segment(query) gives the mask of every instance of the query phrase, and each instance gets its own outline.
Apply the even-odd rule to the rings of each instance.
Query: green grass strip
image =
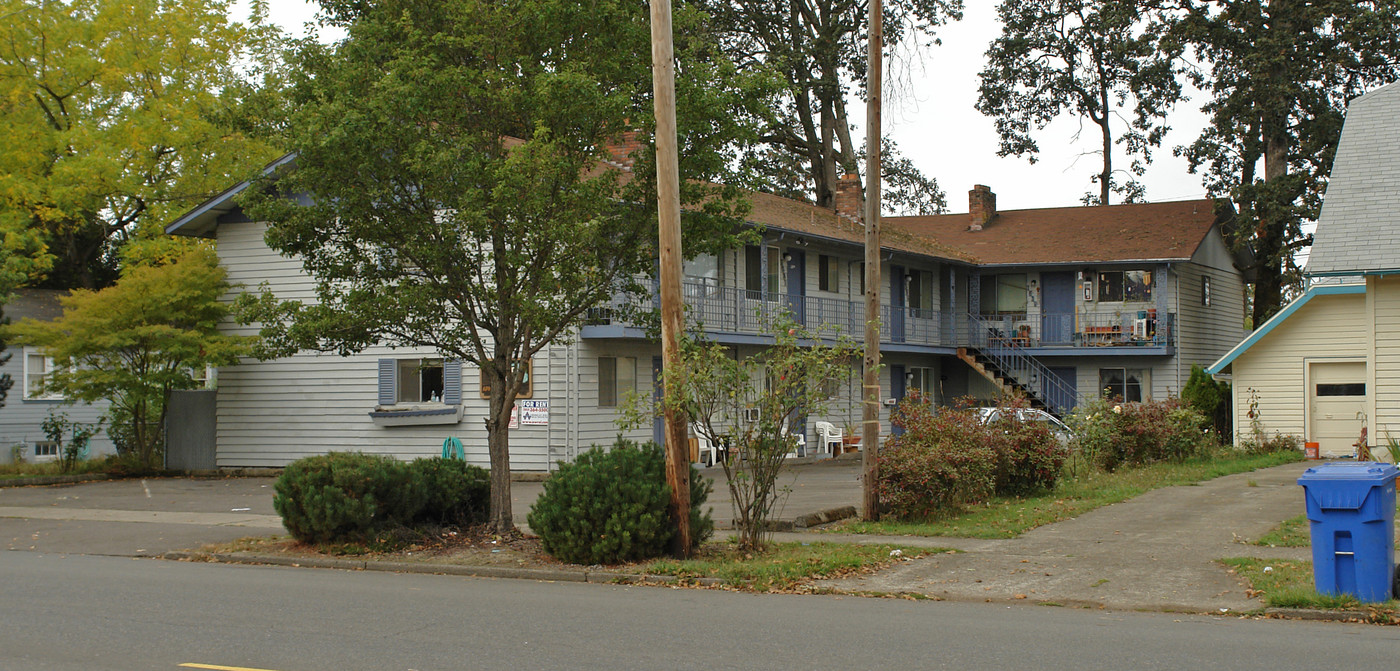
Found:
[[[755,591],[780,591],[787,590],[808,579],[837,577],[879,568],[904,558],[913,558],[947,550],[907,547],[889,544],[859,545],[820,542],[810,543],[787,542],[769,544],[763,553],[740,554],[732,546],[708,549],[697,558],[688,560],[662,559],[638,567],[646,573],[690,578],[703,577],[721,578],[734,583],[750,583]]]
[[[1276,466],[1301,460],[1301,453],[1282,452],[1262,455],[1230,454],[1213,458],[1192,459],[1181,463],[1161,463],[1109,473],[1096,472],[1062,480],[1052,493],[1026,498],[1003,497],[969,508],[960,514],[943,519],[925,522],[880,521],[876,522],[852,521],[827,530],[832,532],[883,535],[898,535],[985,538],[989,539],[1014,537],[1036,527],[1070,519],[1097,508],[1126,500],[1158,488],[1197,483],[1223,476]]]

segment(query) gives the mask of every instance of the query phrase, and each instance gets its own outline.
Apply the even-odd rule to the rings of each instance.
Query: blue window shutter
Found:
[[[378,404],[383,405],[392,405],[396,403],[397,396],[396,389],[396,359],[378,359]]]
[[[448,405],[459,405],[461,401],[461,381],[462,367],[460,361],[445,360],[443,368],[443,402]]]

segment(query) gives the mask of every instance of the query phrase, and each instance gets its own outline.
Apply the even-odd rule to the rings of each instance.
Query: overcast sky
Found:
[[[918,60],[902,59],[888,66],[884,118],[885,134],[891,136],[905,153],[947,193],[950,212],[967,212],[967,193],[974,184],[988,184],[996,194],[999,210],[1078,205],[1084,193],[1098,190],[1089,178],[1099,170],[1100,158],[1095,152],[1096,127],[1085,121],[1084,142],[1073,141],[1081,125],[1078,119],[1064,117],[1036,136],[1042,151],[1038,162],[1033,165],[1023,158],[998,158],[998,141],[992,120],[975,111],[979,73],[984,64],[983,52],[1000,31],[993,1],[975,0],[967,3],[964,19],[940,30],[943,45],[922,49]],[[1193,141],[1204,125],[1200,96],[1179,106],[1170,120],[1173,129],[1163,147],[1154,152],[1153,162],[1143,180],[1149,201],[1184,200],[1206,196],[1200,175],[1188,174],[1185,161],[1172,156],[1171,147]],[[303,34],[303,24],[314,19],[316,5],[298,0],[277,0],[271,4],[271,20],[296,36]],[[864,102],[851,101],[853,123],[864,124]],[[240,3],[234,10],[234,17],[246,16],[246,4]],[[1127,159],[1116,156],[1115,165],[1127,166]],[[863,137],[864,130],[854,129],[854,137]]]

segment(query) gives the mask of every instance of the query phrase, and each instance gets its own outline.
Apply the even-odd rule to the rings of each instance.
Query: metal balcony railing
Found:
[[[969,315],[965,313],[884,305],[880,308],[880,332],[882,343],[951,347],[993,345],[987,338],[1022,348],[1064,348],[1157,346],[1174,345],[1175,314],[1159,316],[1154,309],[1107,314],[1035,314]],[[712,332],[765,334],[774,319],[785,312],[807,328],[823,328],[858,339],[864,334],[865,307],[863,302],[815,296],[799,296],[690,282],[682,283],[688,322]],[[589,311],[589,325],[620,323],[625,297],[619,296]],[[642,308],[659,309],[659,290],[655,284],[651,295],[643,300]]]

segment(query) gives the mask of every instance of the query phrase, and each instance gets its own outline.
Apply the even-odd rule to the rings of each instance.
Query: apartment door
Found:
[[[1075,407],[1077,399],[1076,367],[1049,367],[1046,379],[1042,381],[1041,397],[1045,400],[1052,413],[1057,414],[1067,413]]]
[[[805,254],[803,250],[796,248],[786,250],[785,256],[787,264],[787,290],[788,304],[795,320],[800,324],[805,325]]]
[[[1070,344],[1072,339],[1075,302],[1075,280],[1073,272],[1047,272],[1040,275],[1042,290],[1042,315],[1041,344],[1066,345]]]
[[[906,297],[905,286],[906,276],[905,269],[901,266],[891,265],[890,270],[890,305],[888,313],[890,320],[890,337],[892,342],[900,343],[905,341],[905,317]]]

